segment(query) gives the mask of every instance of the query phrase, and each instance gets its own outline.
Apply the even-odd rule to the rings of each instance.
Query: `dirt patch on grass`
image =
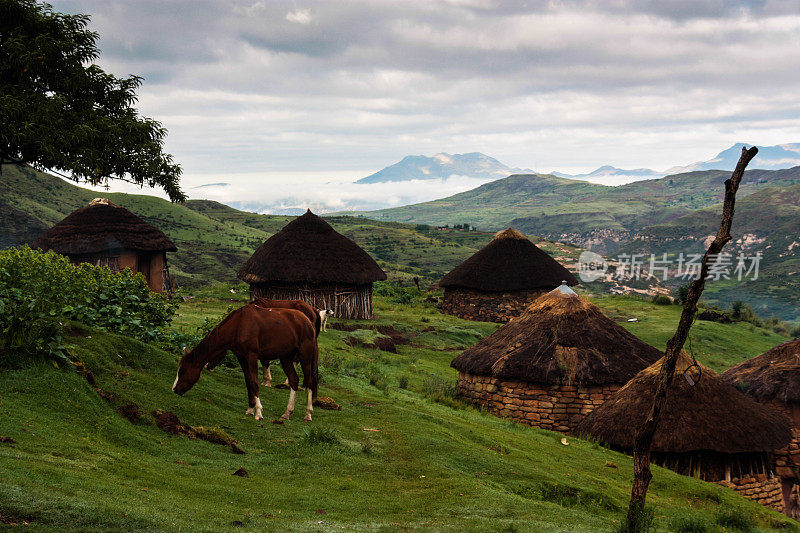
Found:
[[[16,442],[13,438],[5,436],[0,436],[0,443],[11,444],[16,444]]]
[[[372,342],[367,342],[352,336],[351,336],[344,339],[345,344],[349,346],[360,346],[365,348],[376,349],[392,353],[397,353],[397,349],[392,339],[388,337],[378,337]]]
[[[337,324],[329,324],[328,328],[341,331],[352,332],[361,329],[367,329],[375,331],[385,336],[390,337],[394,345],[400,345],[409,344],[410,341],[408,336],[391,325],[359,325]]]
[[[141,420],[141,415],[140,406],[137,404],[132,402],[119,407],[117,410],[121,415],[132,423],[136,423]]]
[[[168,434],[203,440],[215,444],[229,447],[233,453],[240,454],[247,453],[238,446],[238,442],[225,432],[219,428],[193,427],[183,422],[172,412],[158,409],[153,412],[157,426]]]
[[[321,409],[328,410],[335,410],[339,411],[343,408],[338,404],[330,397],[319,397],[313,402],[313,406]]]

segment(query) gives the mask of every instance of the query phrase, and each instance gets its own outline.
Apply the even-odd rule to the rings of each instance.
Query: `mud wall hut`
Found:
[[[537,299],[520,317],[508,323],[455,358],[450,365],[459,372],[457,387],[458,394],[486,408],[494,414],[536,427],[570,433],[581,420],[615,393],[631,378],[663,355],[659,350],[643,342],[604,315],[597,307],[563,285]]]
[[[781,478],[784,504],[786,514],[795,518],[800,518],[800,513],[795,496],[800,490],[800,338],[782,344],[756,357],[739,364],[724,372],[721,377],[755,400],[786,416],[792,422],[792,439],[788,446],[775,451],[774,456],[776,474]]]
[[[174,289],[174,282],[169,273],[166,252],[174,252],[178,250],[165,234],[126,209],[107,200],[97,198],[85,207],[76,210],[54,226],[47,230],[31,245],[44,251],[52,250],[68,257],[73,264],[88,263],[109,268],[113,271],[121,271],[127,268],[144,276],[151,290],[161,292]]]
[[[466,319],[504,323],[520,315],[534,299],[566,282],[570,287],[578,282],[569,271],[516,230],[510,228],[496,234],[490,243],[453,269],[438,284],[445,289],[441,308],[443,312]]]
[[[351,240],[335,231],[328,223],[308,210],[305,214],[292,221],[258,248],[238,272],[238,277],[249,284],[251,300],[260,297],[275,299],[301,299],[320,309],[332,309],[338,318],[371,319],[373,315],[372,304],[372,286],[374,282],[386,279],[386,275],[370,255]]]
[[[786,445],[791,440],[791,428],[788,420],[782,415],[744,395],[711,370],[695,362],[683,352],[678,359],[675,374],[652,446],[651,462],[682,474],[725,485],[766,506],[783,511],[780,480],[773,468],[772,451]],[[596,409],[579,424],[575,432],[579,436],[589,436],[619,451],[631,453],[637,432],[650,412],[663,359],[639,373],[605,403]]]

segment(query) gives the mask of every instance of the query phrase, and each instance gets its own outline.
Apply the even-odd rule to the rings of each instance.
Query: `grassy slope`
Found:
[[[758,280],[749,280],[742,283],[737,280],[725,280],[710,284],[704,296],[710,301],[728,307],[733,301],[740,300],[750,303],[761,315],[777,314],[788,320],[800,320],[800,311],[797,307],[797,297],[800,291],[800,184],[787,187],[768,188],[738,200],[732,230],[735,239],[727,246],[725,252],[735,255],[743,250],[748,257],[759,250],[763,255]],[[622,249],[628,253],[703,253],[704,239],[718,231],[721,203],[689,214],[664,224],[650,227]],[[740,238],[746,234],[753,242],[743,248]]]
[[[302,424],[302,400],[293,421],[281,426],[267,422],[283,411],[287,393],[270,389],[261,393],[268,421],[260,426],[244,416],[245,396],[240,370],[221,369],[205,376],[183,399],[170,392],[177,357],[129,339],[91,330],[71,339],[72,350],[95,373],[99,386],[115,395],[114,406],[135,400],[147,414],[155,408],[171,409],[189,424],[221,427],[241,442],[248,455],[233,455],[228,449],[200,441],[168,436],[155,427],[149,416],[135,426],[121,417],[78,374],[41,365],[24,370],[0,372],[0,435],[14,437],[16,445],[0,444],[0,512],[5,520],[31,519],[32,529],[133,530],[320,530],[581,531],[609,531],[624,512],[631,475],[630,458],[575,439],[563,447],[560,435],[509,423],[445,398],[436,404],[423,396],[434,376],[454,380],[449,362],[460,349],[497,327],[448,317],[425,305],[398,306],[377,298],[378,323],[391,324],[414,338],[397,355],[344,345],[345,332],[331,330],[321,336],[323,389],[344,407],[340,412],[316,410],[313,424]],[[657,530],[666,531],[683,516],[711,523],[718,512],[734,510],[757,521],[761,527],[793,527],[784,518],[726,490],[656,468],[649,501],[656,509]],[[622,314],[641,311],[653,320],[636,325],[656,339],[675,317],[673,310],[623,298],[603,298],[599,303]],[[193,328],[204,316],[215,316],[230,303],[240,304],[244,294],[231,295],[225,288],[197,297],[181,309],[180,325]],[[313,445],[306,436],[311,427],[336,431],[338,443]],[[763,339],[744,330],[736,339],[758,344]],[[249,479],[230,475],[242,465],[251,473]],[[397,387],[402,375],[409,380],[409,391]],[[437,332],[420,333],[431,325]],[[711,323],[711,331],[726,327]],[[610,460],[620,468],[605,467]]]
[[[514,175],[444,199],[400,207],[363,213],[373,219],[434,224],[450,224],[467,222],[483,228],[498,229],[515,221],[515,226],[527,231],[552,238],[562,235],[603,230],[628,231],[667,221],[693,210],[709,206],[720,201],[724,190],[722,184],[731,172],[711,170],[685,173],[652,180],[646,180],[615,187],[611,187],[546,175]],[[800,166],[790,169],[771,171],[754,169],[747,172],[739,194],[744,197],[768,186],[787,186],[800,183]]]

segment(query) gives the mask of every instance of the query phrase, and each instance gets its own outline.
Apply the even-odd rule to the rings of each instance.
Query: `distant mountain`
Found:
[[[368,184],[417,180],[442,180],[455,176],[464,176],[489,180],[494,180],[506,177],[512,174],[529,173],[533,171],[509,167],[495,159],[479,152],[456,154],[439,153],[431,157],[423,156],[406,156],[402,160],[356,182],[362,184]]]
[[[590,173],[573,175],[559,172],[553,172],[550,174],[560,177],[578,180],[582,180],[605,185],[614,186],[641,180],[659,178],[664,176],[664,173],[660,173],[651,169],[644,168],[634,169],[623,169],[608,165],[604,165]]]
[[[664,171],[657,171],[649,168],[629,169],[623,169],[608,165],[602,166],[590,173],[582,174],[568,174],[560,172],[551,172],[555,176],[613,186],[648,179],[654,179],[674,174],[706,170],[733,170],[741,155],[741,147],[753,145],[742,143],[737,143],[721,152],[711,159],[682,166],[676,166]],[[773,170],[790,168],[800,165],[800,143],[789,143],[780,145],[759,147],[759,153],[750,164],[748,168]]]
[[[758,169],[784,169],[800,165],[800,143],[789,143],[772,146],[758,146],[759,152],[749,165],[749,168]],[[733,170],[741,155],[741,149],[752,144],[736,143],[731,147],[721,152],[715,157],[707,161],[696,163],[681,167],[674,167],[664,172],[670,174],[690,171],[718,169],[725,170]]]

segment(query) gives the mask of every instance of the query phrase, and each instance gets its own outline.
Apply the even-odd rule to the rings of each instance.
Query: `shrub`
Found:
[[[163,295],[151,293],[144,278],[127,270],[115,273],[108,269],[87,264],[72,265],[67,258],[51,251],[43,253],[24,246],[0,251],[0,366],[9,366],[12,358],[20,362],[38,354],[56,360],[67,359],[62,343],[62,330],[66,321],[73,320],[149,342],[159,340],[163,335],[162,328],[169,324],[177,308],[177,303]]]
[[[739,509],[726,509],[719,512],[715,517],[715,522],[719,525],[731,530],[746,533],[754,530],[754,523],[751,517]]]
[[[698,517],[681,517],[672,521],[671,526],[671,530],[677,533],[706,533],[711,530],[708,524],[705,520]]]
[[[674,296],[674,302],[677,304],[683,304],[685,301],[688,294],[689,289],[689,285],[688,284],[677,287],[673,292]]]
[[[673,301],[669,296],[659,294],[655,294],[652,299],[652,302],[657,305],[670,305],[674,302]]]
[[[319,426],[312,426],[310,429],[306,430],[303,439],[307,444],[314,445],[324,445],[328,446],[341,444],[341,441],[335,430],[328,428],[323,428]]]
[[[630,528],[626,517],[623,517],[620,526],[616,529],[617,533],[646,533],[652,529],[654,520],[654,513],[652,509],[639,504],[633,509],[634,523]]]
[[[461,405],[457,399],[457,391],[455,383],[451,380],[446,380],[437,376],[430,376],[422,383],[422,392],[425,397],[437,403],[440,403],[448,406],[457,408]]]

